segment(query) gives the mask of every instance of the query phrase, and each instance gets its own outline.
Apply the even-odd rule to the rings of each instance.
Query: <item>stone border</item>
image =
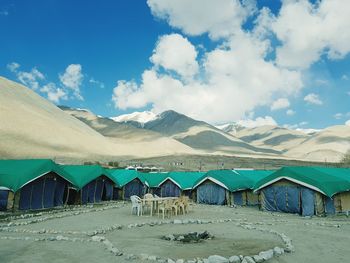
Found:
[[[34,214],[36,216],[42,216],[49,213],[49,216],[44,217],[22,222],[9,222],[8,224],[0,226],[0,232],[16,233],[45,234],[59,234],[61,235],[46,237],[28,237],[0,236],[0,240],[18,240],[42,242],[47,241],[89,242],[95,242],[100,243],[104,246],[106,250],[116,256],[122,256],[124,253],[117,249],[106,237],[102,235],[112,231],[119,230],[125,228],[129,229],[147,226],[153,227],[168,224],[181,225],[192,224],[208,224],[233,222],[236,226],[241,227],[247,230],[254,230],[274,234],[281,238],[284,244],[284,248],[277,247],[261,252],[256,255],[235,255],[227,258],[217,255],[213,255],[206,258],[198,258],[191,260],[163,258],[152,255],[143,254],[137,255],[129,254],[124,258],[127,260],[140,260],[155,261],[161,263],[242,263],[257,263],[266,261],[274,257],[281,256],[285,252],[290,253],[294,251],[294,247],[290,238],[284,234],[276,231],[255,226],[264,224],[263,222],[251,223],[246,219],[224,219],[212,220],[192,219],[156,221],[147,222],[124,225],[115,224],[107,227],[90,231],[62,231],[50,229],[33,230],[25,229],[18,229],[14,226],[21,226],[46,221],[52,219],[56,219],[83,214],[91,212],[97,212],[124,206],[124,201],[121,206],[119,201],[117,204],[109,204],[96,208],[92,205],[75,207],[72,209],[67,209]],[[62,235],[80,235],[87,236],[90,238],[74,237],[68,237]],[[23,219],[26,217],[18,216],[15,219]],[[59,214],[59,212],[71,212],[66,214]],[[29,215],[27,218],[33,217]],[[268,222],[268,225],[272,224]]]

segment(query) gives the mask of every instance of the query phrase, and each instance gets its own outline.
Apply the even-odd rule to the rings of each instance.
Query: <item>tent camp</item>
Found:
[[[72,183],[73,178],[60,167],[51,160],[47,159],[27,159],[25,160],[0,160],[0,210],[14,209],[27,210],[49,208],[64,205],[65,197],[68,188]]]
[[[113,179],[116,183],[117,191],[115,191],[113,195],[113,199],[130,199],[130,196],[135,195],[139,196],[143,196],[146,190],[147,183],[146,182],[142,174],[142,173],[139,172],[135,170],[117,169],[113,170],[110,170],[110,174]]]
[[[174,171],[169,173],[168,178],[161,183],[162,195],[163,196],[176,196],[185,195],[194,198],[194,193],[193,188],[195,184],[198,180],[200,178],[205,174],[205,172],[187,171]]]
[[[261,192],[261,208],[270,211],[276,211],[300,214],[304,216],[308,216],[322,214],[334,214],[337,210],[334,197],[338,196],[343,203],[340,209],[338,206],[338,211],[342,211],[349,208],[350,173],[350,169],[315,167],[285,167],[280,169],[268,176],[258,181],[254,187],[255,191]]]
[[[200,203],[222,205],[231,203],[231,193],[249,189],[253,183],[251,180],[246,177],[241,176],[234,171],[230,170],[213,170],[209,171],[202,176],[197,181],[194,185],[194,187],[197,191],[197,202]]]
[[[237,191],[232,194],[232,203],[236,205],[243,205],[252,206],[259,205],[260,203],[258,194],[253,192],[253,188],[256,183],[260,180],[276,171],[274,170],[264,170],[244,169],[235,169],[234,171],[243,177],[246,177],[248,181],[252,183],[249,188],[241,191]]]
[[[142,174],[148,184],[151,193],[155,194],[162,197],[177,197],[182,195],[186,195],[190,196],[193,187],[195,182],[205,173],[201,172],[196,172],[186,171],[176,172],[175,171],[166,173],[165,172],[157,173],[146,173]]]
[[[72,204],[79,203],[83,204],[99,202],[103,200],[112,200],[113,188],[114,182],[111,176],[107,170],[98,165],[61,165],[62,169],[71,176],[73,185],[69,190],[68,195],[68,204]]]

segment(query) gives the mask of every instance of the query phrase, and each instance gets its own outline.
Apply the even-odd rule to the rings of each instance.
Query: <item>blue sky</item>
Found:
[[[243,120],[264,121],[273,119],[276,123],[294,128],[323,128],[330,125],[343,124],[350,119],[350,61],[348,36],[342,36],[344,44],[331,33],[315,34],[315,38],[309,37],[314,31],[308,31],[304,37],[299,25],[289,25],[289,13],[295,12],[296,8],[311,8],[322,17],[335,11],[331,5],[306,2],[302,4],[283,4],[276,0],[260,0],[257,5],[245,6],[239,2],[233,7],[229,0],[213,1],[200,5],[197,0],[186,6],[186,1],[131,1],[92,1],[42,0],[31,1],[1,0],[0,5],[0,75],[27,85],[44,97],[48,97],[57,104],[89,109],[98,115],[115,116],[135,111],[150,110],[157,112],[168,109],[174,109],[193,117],[215,123]],[[340,17],[338,24],[320,20],[323,28],[349,28]],[[218,13],[232,8],[227,17],[215,14],[209,3],[215,1]],[[249,55],[262,46],[269,40],[269,48],[253,57]],[[306,12],[299,20],[308,24],[312,23]],[[257,25],[265,25],[264,32],[256,36]],[[305,40],[304,53],[300,52],[300,40]],[[245,41],[253,47],[248,51],[242,46]],[[220,53],[228,52],[224,57],[233,59],[221,60]],[[267,23],[257,22],[257,17],[264,17]],[[249,60],[251,64],[244,67],[236,67]],[[196,9],[206,16],[197,18]],[[284,56],[276,54],[281,46]],[[156,89],[157,84],[164,91],[164,95]],[[285,36],[285,30],[292,30],[290,36]],[[249,99],[248,94],[256,94],[256,98]],[[307,60],[305,54],[316,54]],[[152,83],[145,75],[154,77]],[[221,81],[220,74],[224,74],[225,81]],[[173,53],[180,54],[173,58],[169,58]],[[270,10],[269,14],[263,13],[266,8]],[[222,94],[226,99],[216,99]],[[237,65],[230,62],[237,58]],[[314,45],[315,41],[325,45]]]

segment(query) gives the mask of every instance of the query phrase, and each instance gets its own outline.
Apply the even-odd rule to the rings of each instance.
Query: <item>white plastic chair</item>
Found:
[[[140,198],[141,197],[139,197],[135,195],[134,195],[130,197],[131,203],[132,201],[132,215],[134,211],[135,208],[137,212],[138,217],[139,216],[142,215],[142,202]]]

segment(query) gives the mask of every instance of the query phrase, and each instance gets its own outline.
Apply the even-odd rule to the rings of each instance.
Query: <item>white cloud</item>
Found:
[[[7,63],[7,67],[11,72],[15,73],[16,71],[20,66],[21,65],[15,62],[13,62],[8,64]]]
[[[7,64],[7,67],[11,72],[15,74],[18,80],[23,84],[29,87],[34,90],[37,90],[39,87],[39,82],[45,79],[45,77],[39,70],[34,67],[35,68],[32,68],[30,72],[27,72],[19,70],[20,66],[18,63],[14,62]]]
[[[70,64],[62,75],[59,75],[59,78],[62,84],[63,85],[68,88],[72,90],[75,97],[80,100],[83,100],[83,97],[81,96],[80,87],[82,83],[83,77],[82,70],[82,66],[79,64]]]
[[[250,128],[254,128],[256,127],[268,125],[277,126],[277,122],[270,116],[267,116],[263,117],[259,117],[254,120],[250,119],[241,120],[237,121],[237,125],[238,124],[245,127]]]
[[[325,0],[312,4],[306,0],[294,1],[296,0],[283,1],[279,15],[272,24],[272,28],[278,39],[282,42],[282,46],[277,49],[277,63],[283,66],[297,68],[307,68],[312,64],[320,59],[320,58],[325,53],[329,59],[340,59],[350,52],[350,30],[350,21],[349,17],[350,11],[350,1],[336,0]]]
[[[273,62],[266,61],[264,57],[268,48],[267,43],[254,38],[248,34],[242,32],[226,41],[225,46],[220,46],[209,52],[205,53],[204,59],[200,60],[202,70],[200,79],[187,82],[173,76],[158,72],[156,68],[144,71],[140,86],[133,82],[120,81],[114,91],[113,100],[116,107],[123,109],[144,107],[151,104],[153,111],[158,112],[171,109],[184,113],[194,118],[202,119],[213,123],[230,121],[240,119],[260,105],[270,104],[272,95],[276,93],[287,95],[296,93],[302,86],[301,78],[298,72],[276,67]]]
[[[349,120],[345,122],[345,125],[350,126],[350,120]]]
[[[309,102],[307,103],[318,105],[322,105],[323,103],[321,99],[320,99],[318,94],[312,93],[309,94],[304,97],[304,101]]]
[[[90,78],[89,81],[89,83],[93,83],[92,84],[97,86],[102,89],[106,88],[105,87],[104,83],[100,81],[93,79],[95,78]]]
[[[290,103],[288,99],[286,98],[280,98],[273,102],[270,108],[272,111],[288,108],[290,105]]]
[[[179,34],[171,34],[169,35],[165,35],[159,38],[158,42],[154,51],[150,59],[155,66],[161,66],[167,70],[172,70],[187,79],[194,76],[198,71],[198,64],[196,60],[197,52],[194,46],[185,38]]]
[[[292,116],[295,115],[296,112],[294,110],[290,109],[289,108],[286,112],[286,113],[288,116]]]
[[[67,93],[61,88],[56,86],[57,85],[51,82],[42,87],[40,90],[41,92],[46,93],[49,100],[57,104],[59,103],[61,99],[66,100],[68,99]]]
[[[159,18],[167,20],[170,26],[180,29],[186,34],[191,35],[200,35],[207,32],[211,38],[216,39],[222,37],[226,37],[233,34],[236,30],[240,28],[242,24],[251,13],[255,11],[255,2],[250,0],[242,1],[246,4],[242,5],[239,0],[220,0],[220,3],[216,0],[191,0],[191,3],[187,0],[148,0],[147,3],[151,10],[153,15]]]
[[[343,114],[341,113],[336,113],[334,116],[335,119],[341,119],[343,116]]]

